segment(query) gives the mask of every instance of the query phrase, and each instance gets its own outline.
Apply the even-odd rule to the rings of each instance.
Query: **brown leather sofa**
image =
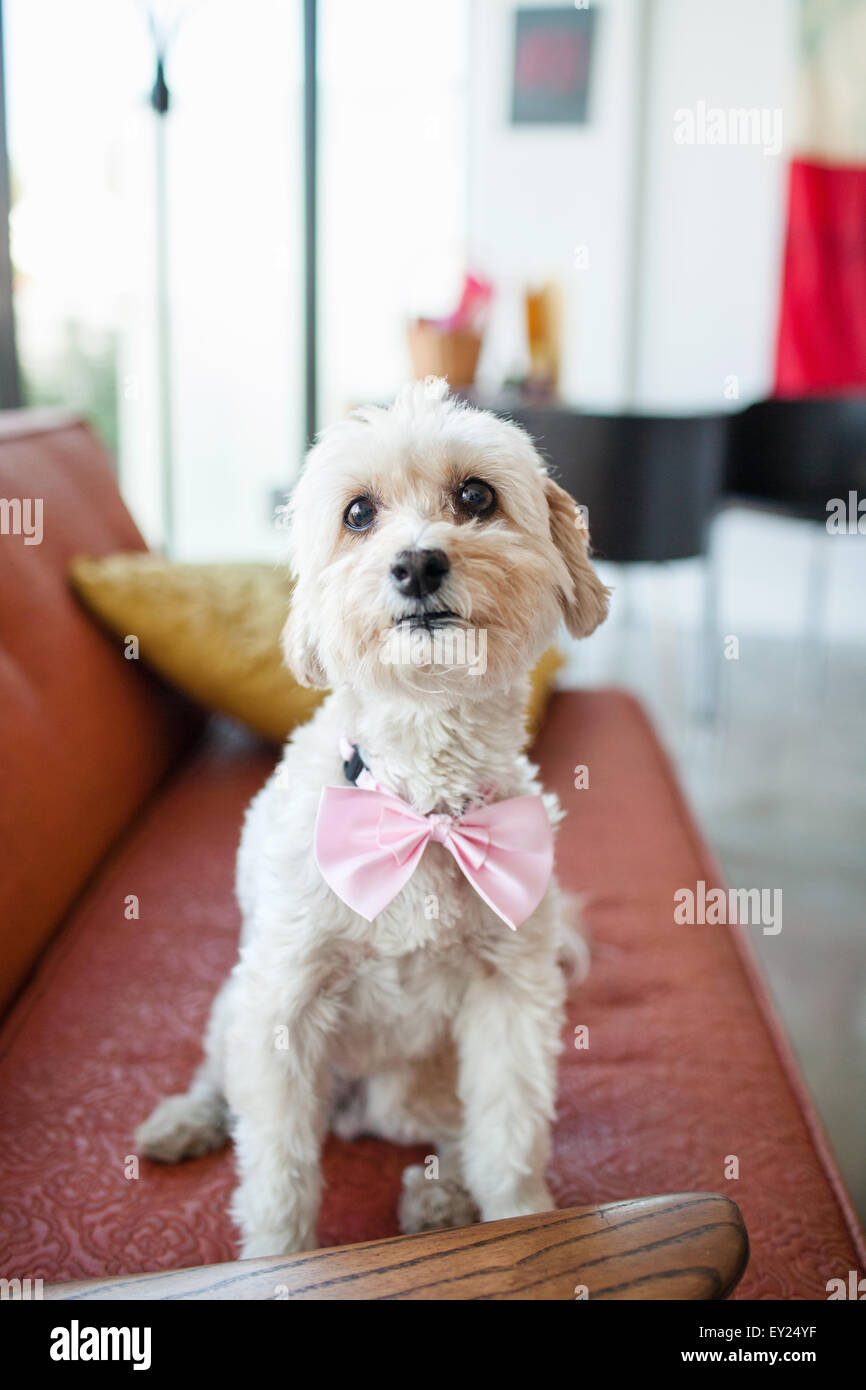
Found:
[[[42,498],[44,535],[39,546],[16,534],[0,534],[0,984],[7,1009],[0,1060],[0,1276],[62,1281],[231,1260],[238,1252],[226,1209],[233,1175],[230,1150],[169,1169],[135,1161],[131,1133],[159,1096],[184,1086],[194,1066],[209,1000],[235,955],[238,918],[232,894],[233,861],[243,809],[272,766],[275,751],[202,715],[164,687],[83,612],[65,583],[71,556],[142,547],[143,542],[119,497],[107,457],[85,425],[73,419],[15,415],[0,419],[0,498]],[[561,1207],[668,1192],[711,1190],[735,1198],[749,1227],[751,1260],[736,1297],[826,1299],[826,1284],[864,1265],[863,1236],[742,932],[722,927],[674,925],[673,891],[720,877],[641,707],[625,692],[557,693],[535,749],[546,779],[569,813],[558,840],[558,868],[565,885],[583,895],[594,958],[590,979],[573,1003],[563,1060],[551,1184]],[[393,1235],[401,1169],[420,1154],[370,1139],[347,1145],[330,1136],[323,1156],[327,1185],[320,1225],[321,1243],[333,1245]],[[590,768],[590,788],[575,790],[573,770],[580,763]],[[589,1048],[573,1047],[574,1028],[588,1027]],[[140,914],[126,915],[133,894]]]

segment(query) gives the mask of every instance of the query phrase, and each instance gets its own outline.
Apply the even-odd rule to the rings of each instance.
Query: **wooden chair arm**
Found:
[[[730,1199],[705,1192],[651,1197],[559,1211],[302,1253],[143,1275],[98,1279],[48,1286],[45,1299],[121,1300],[176,1299],[209,1300],[467,1300],[471,1299],[572,1300],[579,1296],[597,1300],[709,1300],[726,1298],[740,1279],[748,1258],[747,1234],[739,1209]]]

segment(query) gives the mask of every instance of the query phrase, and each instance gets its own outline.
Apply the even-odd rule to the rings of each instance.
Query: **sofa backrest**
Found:
[[[187,702],[165,689],[137,661],[125,659],[123,644],[100,628],[76,600],[67,583],[67,566],[73,555],[144,549],[144,542],[122,502],[107,454],[88,427],[75,417],[41,412],[0,412],[0,1010],[9,1002],[64,914],[109,847],[193,737],[200,718]],[[123,894],[135,892],[135,885],[118,884],[118,924],[123,924]]]

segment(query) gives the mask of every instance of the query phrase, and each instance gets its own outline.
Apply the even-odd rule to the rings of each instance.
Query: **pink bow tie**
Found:
[[[420,814],[401,798],[379,789],[328,786],[322,790],[315,831],[315,859],[326,882],[346,904],[371,922],[397,895],[413,873],[430,839],[445,845],[479,896],[514,930],[538,907],[550,880],[553,864],[553,835],[541,796],[529,795],[471,808],[460,817]]]

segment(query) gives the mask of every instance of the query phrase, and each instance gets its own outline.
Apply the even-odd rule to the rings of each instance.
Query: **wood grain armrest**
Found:
[[[607,1300],[725,1299],[739,1281],[748,1259],[748,1238],[739,1209],[731,1199],[708,1193],[685,1193],[577,1208],[302,1253],[145,1275],[92,1280],[49,1286],[45,1299],[119,1300],[178,1299],[207,1300],[467,1300],[472,1299],[573,1300],[578,1296]]]

